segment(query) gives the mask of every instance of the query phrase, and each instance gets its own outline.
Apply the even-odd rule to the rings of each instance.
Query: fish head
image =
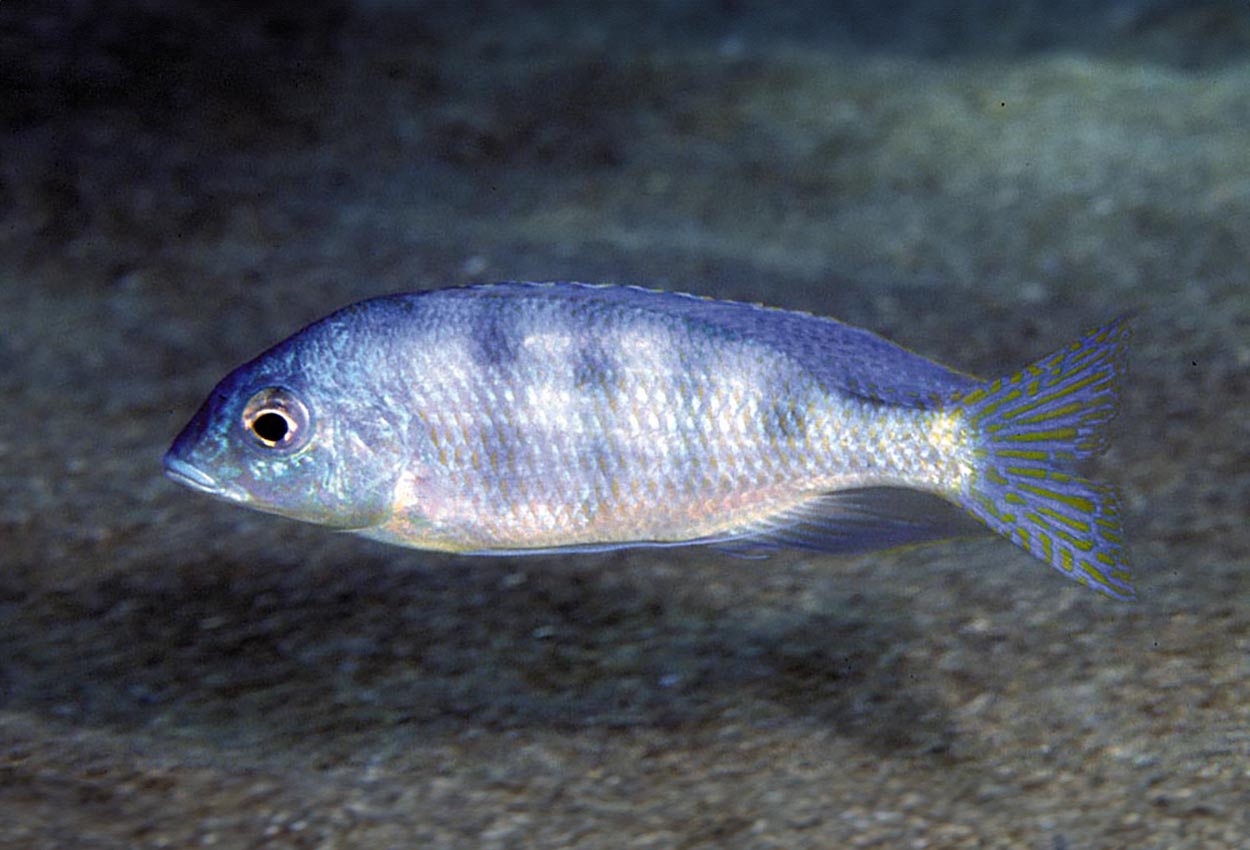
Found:
[[[376,396],[350,379],[357,370],[338,368],[324,357],[308,356],[298,336],[233,372],[220,382],[173,443],[162,460],[168,477],[186,486],[253,509],[343,530],[364,530],[383,522],[389,513],[392,492],[403,467],[401,442],[391,415],[377,405]]]

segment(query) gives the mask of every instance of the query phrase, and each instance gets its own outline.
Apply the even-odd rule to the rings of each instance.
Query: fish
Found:
[[[1079,583],[1121,600],[1134,597],[1132,570],[1123,540],[1120,496],[1114,486],[1084,477],[1080,467],[1105,449],[1125,370],[1130,322],[1119,317],[1013,373],[985,381],[936,363],[867,330],[808,313],[623,285],[507,282],[381,296],[345,307],[301,330],[230,373],[215,387],[163,457],[166,474],[185,486],[250,508],[417,549],[467,554],[509,555],[701,544],[741,557],[762,557],[787,548],[822,553],[868,552],[978,534],[997,534]]]

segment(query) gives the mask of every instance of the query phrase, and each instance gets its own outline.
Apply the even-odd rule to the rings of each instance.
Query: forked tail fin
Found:
[[[1114,487],[1085,479],[1071,472],[1077,462],[1101,452],[1106,446],[1106,426],[1118,411],[1118,385],[1125,369],[1126,346],[1130,333],[1126,317],[1119,318],[1009,377],[990,381],[952,400],[952,408],[962,413],[972,438],[978,465],[962,493],[964,506],[995,531],[1078,582],[1119,599],[1134,597],[1130,567],[1122,538],[1119,497]]]

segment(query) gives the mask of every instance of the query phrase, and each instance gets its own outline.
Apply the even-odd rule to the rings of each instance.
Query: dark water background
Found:
[[[1244,2],[796,2],[480,3],[2,2],[0,18],[0,848],[290,847],[675,848],[1233,848],[1250,846],[1250,16]],[[1000,540],[850,558],[785,556],[760,564],[691,551],[468,561],[384,547],[211,502],[162,478],[158,459],[175,432],[226,370],[332,308],[379,293],[496,279],[572,279],[639,283],[835,314],[969,372],[1004,373],[1123,310],[1137,311],[1132,370],[1114,446],[1098,470],[1124,487],[1140,601],[1121,604],[1076,587]]]

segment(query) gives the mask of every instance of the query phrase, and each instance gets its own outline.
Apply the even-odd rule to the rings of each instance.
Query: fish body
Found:
[[[840,552],[889,547],[991,529],[1084,584],[1121,598],[1132,594],[1115,490],[1080,477],[1073,466],[1103,448],[1105,425],[1114,414],[1128,331],[1124,321],[1113,322],[1012,376],[985,382],[924,359],[865,330],[809,314],[630,287],[508,283],[382,297],[355,304],[316,322],[230,374],[219,384],[164,457],[168,474],[184,484],[255,508],[421,549],[488,554],[705,543],[748,556],[784,547]]]

